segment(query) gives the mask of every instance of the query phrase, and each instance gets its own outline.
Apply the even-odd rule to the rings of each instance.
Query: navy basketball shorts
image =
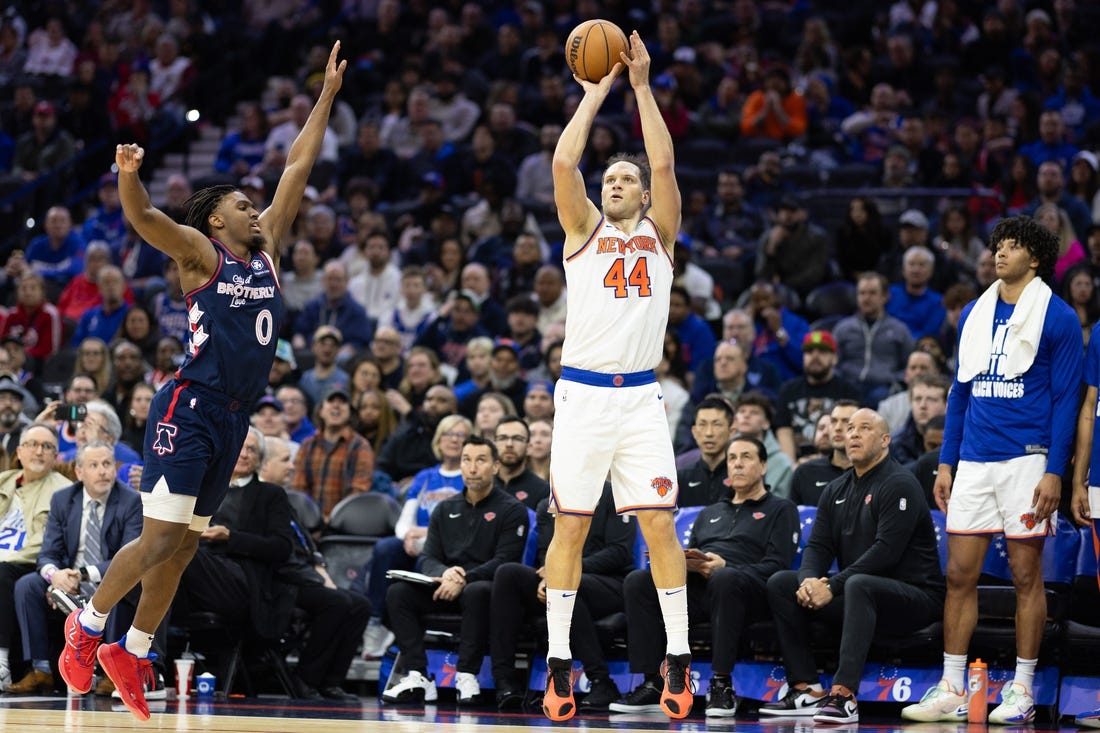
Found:
[[[156,393],[151,403],[144,443],[144,467],[140,487],[146,516],[189,524],[192,517],[165,516],[156,510],[158,497],[182,495],[195,498],[193,516],[209,518],[217,510],[226,492],[248,430],[250,406],[222,393],[189,381],[172,379]],[[174,504],[161,502],[167,508]]]

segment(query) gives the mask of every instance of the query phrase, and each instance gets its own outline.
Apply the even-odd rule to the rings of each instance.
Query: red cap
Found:
[[[815,348],[822,349],[826,349],[835,353],[837,350],[837,346],[835,340],[830,332],[822,330],[815,330],[808,333],[804,338],[802,342],[802,351]]]
[[[36,103],[33,109],[33,114],[50,115],[54,115],[56,112],[55,107],[51,101],[43,100]]]

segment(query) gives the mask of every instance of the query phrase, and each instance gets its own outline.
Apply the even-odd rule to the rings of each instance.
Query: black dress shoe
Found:
[[[294,689],[294,698],[304,700],[319,700],[323,699],[321,692],[307,683],[299,677],[293,676],[291,679],[292,686]]]
[[[356,695],[345,690],[336,684],[331,686],[324,687],[319,690],[320,697],[329,700],[352,702],[359,702],[360,698]]]
[[[498,709],[502,710],[509,709],[518,709],[522,707],[525,697],[522,690],[506,686],[504,687],[499,687],[496,692],[496,701]]]

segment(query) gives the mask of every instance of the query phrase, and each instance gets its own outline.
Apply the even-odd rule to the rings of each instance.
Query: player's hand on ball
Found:
[[[144,151],[141,146],[134,144],[119,144],[116,149],[116,156],[115,160],[120,172],[132,173],[136,172],[140,169],[144,156]]]

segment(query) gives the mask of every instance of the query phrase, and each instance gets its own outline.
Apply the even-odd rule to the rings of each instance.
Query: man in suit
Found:
[[[257,471],[264,459],[265,438],[254,426],[246,436],[225,498],[202,535],[198,551],[182,576],[177,601],[186,604],[187,609],[211,611],[250,628],[260,639],[275,640],[287,629],[295,606],[307,611],[309,622],[306,644],[300,653],[297,673],[298,697],[345,699],[348,695],[340,687],[370,615],[366,600],[336,589],[330,578],[314,566],[308,540],[292,524],[292,514],[286,492],[279,486],[258,480]]]
[[[142,525],[141,501],[137,492],[117,480],[113,446],[103,441],[91,441],[78,450],[75,468],[78,481],[52,495],[36,572],[22,576],[15,584],[16,613],[21,634],[24,658],[31,660],[32,668],[22,679],[8,687],[8,693],[31,694],[53,691],[54,682],[50,664],[49,632],[52,608],[61,612],[53,614],[56,628],[60,629],[66,612],[46,597],[53,588],[72,596],[90,596],[118,549],[139,536]],[[137,597],[135,593],[132,604],[122,604],[123,613],[112,614],[106,631],[109,641],[117,641],[132,623]]]

